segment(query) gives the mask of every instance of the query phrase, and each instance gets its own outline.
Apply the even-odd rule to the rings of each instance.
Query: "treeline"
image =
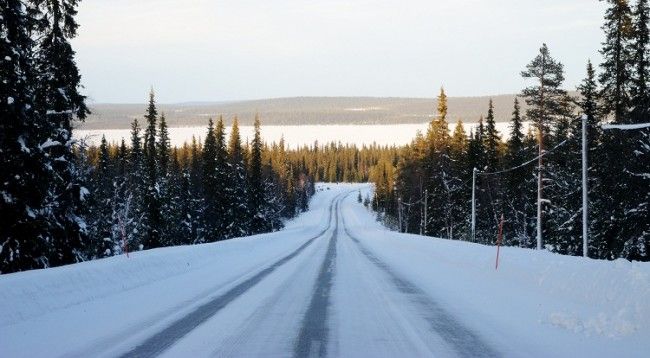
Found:
[[[317,142],[310,146],[304,146],[288,151],[288,156],[293,165],[304,169],[317,182],[365,182],[372,180],[376,166],[388,157],[396,159],[399,149],[395,146],[381,146],[376,144],[359,146],[352,144],[330,143],[322,145]],[[282,149],[283,140],[279,144]],[[275,148],[275,143],[271,149]]]
[[[587,117],[589,210],[589,257],[610,259],[621,258],[648,261],[650,257],[650,129],[620,130],[602,130],[601,123],[634,124],[650,122],[648,7],[647,0],[639,0],[632,9],[626,1],[610,1],[603,28],[606,36],[601,52],[603,59],[599,75],[588,62],[585,79],[578,88],[579,96],[572,99],[562,87],[564,76],[562,64],[552,58],[545,44],[521,74],[532,85],[522,90],[520,97],[529,107],[521,114],[518,100],[514,101],[508,137],[505,141],[496,129],[492,101],[488,102],[486,117],[480,119],[478,128],[467,133],[460,121],[450,134],[447,125],[447,103],[444,91],[439,94],[437,117],[431,122],[425,135],[420,134],[400,152],[396,166],[385,166],[376,180],[376,205],[387,219],[401,231],[492,244],[496,241],[498,226],[503,213],[505,244],[526,247],[535,247],[539,236],[546,250],[571,255],[582,254],[581,149],[581,115]],[[477,169],[476,236],[471,235],[471,208],[472,174]],[[531,121],[534,130],[524,131],[522,121]],[[538,192],[540,193],[541,225],[537,221]]]
[[[123,138],[120,145],[108,144],[104,137],[99,147],[90,147],[81,157],[87,157],[89,198],[87,207],[88,241],[87,258],[96,258],[120,254],[127,250],[137,250],[176,245],[204,243],[277,230],[283,226],[283,219],[290,218],[307,208],[308,201],[314,190],[313,181],[303,167],[291,165],[283,144],[269,148],[265,146],[260,136],[260,120],[256,118],[254,137],[250,143],[243,144],[239,132],[237,118],[233,121],[229,139],[225,134],[225,123],[221,117],[215,124],[210,119],[204,142],[187,144],[180,148],[170,148],[168,131],[164,114],[159,116],[152,91],[145,117],[145,129],[141,128],[137,119],[133,121],[129,145]]]

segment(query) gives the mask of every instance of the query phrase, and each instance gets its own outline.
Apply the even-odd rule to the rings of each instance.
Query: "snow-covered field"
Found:
[[[289,147],[294,148],[298,146],[311,145],[316,141],[322,144],[332,142],[337,142],[361,145],[375,143],[379,145],[404,145],[410,143],[418,130],[426,134],[427,123],[420,124],[378,125],[320,125],[262,126],[262,138],[269,143],[278,142],[282,136]],[[108,141],[118,143],[124,138],[129,144],[130,130],[126,129],[96,129],[94,130],[77,130],[73,131],[75,138],[86,139],[89,144],[98,144],[104,134]],[[180,146],[191,141],[193,136],[202,141],[205,136],[207,125],[206,126],[196,127],[177,127],[169,129],[172,146]],[[498,122],[496,127],[505,139],[509,132],[509,122]],[[242,138],[253,138],[253,126],[240,126]],[[476,124],[465,124],[465,128],[467,132]],[[450,130],[454,130],[455,123],[450,123]],[[227,127],[227,134],[231,129]]]
[[[312,200],[309,211],[289,223],[284,231],[210,244],[158,249],[68,266],[0,276],[0,357],[100,356],[306,356],[312,354],[353,357],[420,356],[647,357],[650,350],[650,264],[622,261],[607,262],[514,248],[502,248],[499,271],[494,270],[495,247],[389,232],[374,220],[374,215],[356,201],[357,191],[370,192],[370,185],[319,184],[319,192]]]

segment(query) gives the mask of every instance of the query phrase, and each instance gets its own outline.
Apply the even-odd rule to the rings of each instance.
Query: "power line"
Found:
[[[491,175],[500,174],[512,171],[516,169],[518,169],[537,160],[542,157],[546,156],[546,155],[551,153],[566,143],[569,139],[565,139],[565,140],[561,142],[550,150],[546,151],[542,154],[535,157],[517,166],[502,170],[493,172],[482,172],[478,170],[476,171],[478,176],[479,175]]]

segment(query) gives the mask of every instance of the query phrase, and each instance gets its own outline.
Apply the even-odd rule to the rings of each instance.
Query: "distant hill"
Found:
[[[159,112],[164,112],[169,125],[173,127],[205,125],[210,117],[215,118],[222,114],[229,122],[235,114],[239,117],[241,124],[248,125],[252,124],[255,114],[259,113],[263,124],[268,125],[346,124],[395,124],[428,122],[435,112],[437,103],[435,98],[330,97],[293,97],[284,98],[226,102],[199,102],[172,104],[158,104]],[[481,97],[448,97],[449,122],[454,122],[460,119],[467,123],[477,122],[480,115],[487,113],[489,97],[494,100],[496,121],[500,122],[509,120],[515,95],[497,95]],[[144,102],[140,104],[90,104],[92,114],[78,127],[85,129],[127,129],[134,118],[142,119],[146,106]],[[523,102],[521,108],[526,109]]]

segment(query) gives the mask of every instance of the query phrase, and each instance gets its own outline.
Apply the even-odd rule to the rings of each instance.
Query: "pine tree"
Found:
[[[526,88],[521,92],[529,107],[526,112],[526,116],[535,126],[538,132],[538,149],[539,157],[537,170],[538,176],[538,208],[539,216],[537,228],[538,249],[542,248],[542,234],[545,228],[542,222],[544,208],[542,204],[544,201],[543,186],[546,170],[542,156],[545,150],[544,144],[548,142],[550,134],[550,129],[558,119],[570,116],[569,100],[567,93],[561,87],[564,80],[563,65],[552,58],[546,45],[543,44],[538,55],[527,65],[527,69],[520,74],[526,79],[533,79],[537,82],[532,86]]]

